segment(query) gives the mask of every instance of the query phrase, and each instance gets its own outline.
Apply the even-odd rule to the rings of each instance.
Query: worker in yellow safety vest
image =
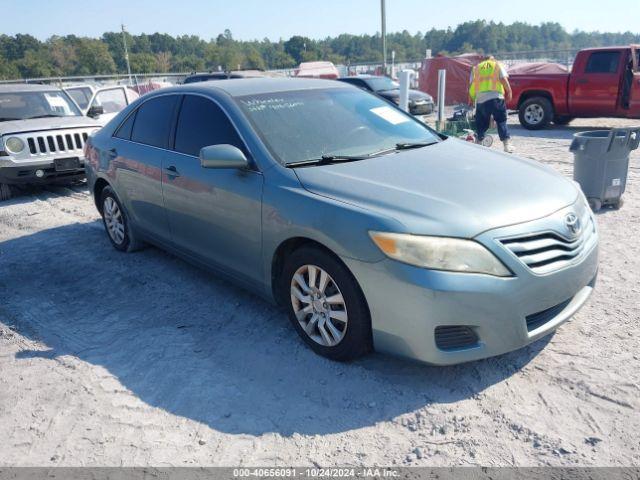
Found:
[[[510,141],[510,137],[507,126],[507,114],[505,100],[511,100],[512,92],[507,73],[503,66],[492,56],[487,56],[478,64],[472,68],[469,89],[470,104],[475,103],[476,107],[475,119],[476,123],[476,142],[482,143],[490,124],[491,117],[495,119],[500,139],[503,143],[505,152],[513,153],[514,149]]]

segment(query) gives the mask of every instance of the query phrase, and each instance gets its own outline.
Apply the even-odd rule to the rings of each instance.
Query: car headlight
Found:
[[[387,257],[412,265],[430,269],[470,273],[480,273],[503,277],[513,276],[511,272],[487,249],[476,241],[456,238],[425,236],[405,234],[377,232],[373,231],[369,234],[374,242]]]
[[[21,152],[25,149],[25,144],[20,138],[16,137],[10,137],[5,140],[5,147],[9,153],[17,154]]]

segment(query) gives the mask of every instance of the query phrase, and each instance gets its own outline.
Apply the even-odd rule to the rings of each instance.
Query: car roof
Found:
[[[209,91],[222,91],[233,97],[292,91],[334,88],[355,88],[338,81],[329,80],[302,78],[245,78],[240,81],[236,79],[220,80],[192,83],[158,90],[159,93],[172,91],[178,93],[185,90],[206,92]]]
[[[3,93],[26,92],[35,92],[54,91],[58,91],[61,89],[53,85],[30,84],[0,84],[0,92]]]

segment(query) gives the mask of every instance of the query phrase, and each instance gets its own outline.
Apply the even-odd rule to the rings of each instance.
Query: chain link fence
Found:
[[[134,74],[130,77],[126,74],[53,77],[29,78],[14,80],[1,80],[0,84],[31,83],[42,83],[63,86],[87,83],[97,85],[105,85],[120,84],[136,86],[140,86],[152,83],[163,83],[175,84],[180,83],[186,76],[195,72],[156,72],[158,73]],[[562,49],[560,50],[541,50],[510,52],[495,52],[494,56],[508,67],[522,63],[531,62],[552,62],[564,65],[570,70],[578,49]],[[381,62],[362,62],[343,65],[337,65],[340,74],[345,76],[349,75],[370,74],[380,75],[386,73]],[[395,77],[397,72],[406,69],[410,69],[418,72],[422,63],[422,59],[418,59],[387,64],[386,74]],[[265,75],[289,77],[295,75],[296,68],[274,69],[265,71]]]

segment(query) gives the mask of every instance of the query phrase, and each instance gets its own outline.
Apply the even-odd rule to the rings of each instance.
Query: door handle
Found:
[[[169,176],[175,177],[179,177],[180,175],[175,166],[169,166],[164,169],[166,174]]]
[[[576,82],[578,84],[584,84],[588,83],[588,80],[583,78],[584,79],[577,79]]]

